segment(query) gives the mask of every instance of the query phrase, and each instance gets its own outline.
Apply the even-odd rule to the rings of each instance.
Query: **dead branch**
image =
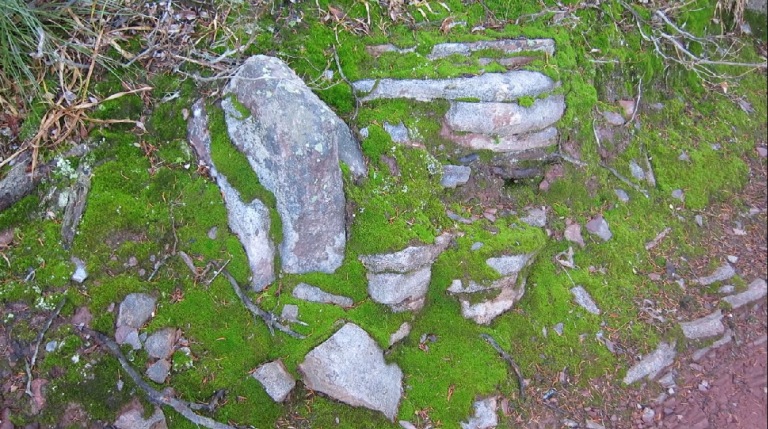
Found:
[[[600,166],[606,169],[610,172],[617,178],[624,183],[643,195],[647,198],[649,198],[649,193],[638,185],[637,185],[619,173],[613,168],[609,166],[603,162],[600,162]],[[595,126],[593,121],[593,131],[596,141],[597,146],[601,147],[600,140]]]
[[[519,367],[512,357],[505,351],[499,345],[490,335],[486,334],[479,335],[494,348],[507,363],[508,363],[515,373],[518,379],[520,396],[521,400],[525,400],[525,381],[521,371]]]
[[[221,273],[231,284],[234,290],[245,306],[247,310],[251,312],[256,317],[262,319],[274,336],[274,328],[292,337],[304,340],[305,336],[304,336],[295,332],[288,327],[278,322],[277,317],[270,312],[267,312],[263,310],[250,300],[246,294],[242,290],[232,275],[226,270],[222,268]]]
[[[58,316],[62,309],[66,299],[62,298],[58,303],[55,309],[46,322],[42,330],[38,334],[36,344],[31,359],[25,363],[25,368],[27,375],[27,380],[25,393],[30,397],[34,397],[31,391],[32,374],[31,372],[35,365],[40,346],[45,335],[49,329],[54,319]]]
[[[82,328],[82,333],[86,334],[92,337],[99,343],[114,357],[118,360],[122,368],[129,376],[137,387],[139,387],[144,392],[151,403],[160,406],[168,406],[183,416],[193,424],[212,429],[235,429],[234,427],[226,424],[220,423],[208,417],[202,416],[194,412],[192,408],[197,406],[162,393],[154,389],[146,382],[142,378],[130,364],[120,349],[119,345],[102,333],[86,328]]]
[[[671,229],[672,228],[668,227],[663,230],[652,240],[647,243],[646,242],[645,248],[646,250],[650,250],[655,247],[666,237],[669,232],[671,232]]]

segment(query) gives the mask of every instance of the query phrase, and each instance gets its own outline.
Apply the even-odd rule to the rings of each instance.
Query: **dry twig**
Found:
[[[33,394],[31,391],[32,374],[31,372],[35,365],[38,353],[44,336],[50,327],[54,319],[58,316],[62,309],[66,299],[62,298],[58,303],[53,312],[47,320],[42,330],[38,334],[36,344],[31,359],[25,362],[25,368],[27,375],[27,380],[25,393],[32,398]]]
[[[519,367],[512,357],[505,351],[499,345],[490,335],[486,334],[479,335],[494,348],[507,363],[508,363],[515,373],[518,379],[520,396],[521,400],[525,400],[525,381],[521,371]]]

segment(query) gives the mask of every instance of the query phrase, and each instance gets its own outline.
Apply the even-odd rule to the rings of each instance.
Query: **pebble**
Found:
[[[642,419],[644,423],[649,424],[653,423],[655,415],[655,411],[652,408],[646,407],[643,411],[642,415]]]
[[[727,260],[731,263],[735,263],[737,262],[739,258],[736,256],[732,255],[728,255],[727,258]]]
[[[673,198],[677,199],[681,201],[684,201],[684,191],[680,189],[674,189],[671,194]]]
[[[214,240],[217,238],[218,230],[219,229],[215,226],[214,225],[207,233],[207,235],[209,239]]]
[[[625,203],[630,201],[630,198],[628,194],[624,190],[620,189],[615,189],[614,191],[616,195],[619,199],[620,201]]]
[[[75,270],[70,279],[78,283],[83,283],[87,279],[88,275],[84,262],[78,258],[74,257],[73,256],[72,261],[76,266]]]
[[[476,242],[472,244],[471,249],[472,251],[476,251],[483,247],[484,245],[484,243],[480,242]]]
[[[138,260],[135,256],[131,256],[128,260],[127,264],[127,267],[134,267],[138,265]]]
[[[696,215],[694,218],[695,222],[699,227],[703,227],[703,217],[700,215]]]
[[[602,115],[610,125],[619,126],[624,125],[625,121],[622,115],[618,113],[609,111],[606,111],[602,113]]]
[[[767,148],[763,146],[759,146],[756,148],[759,155],[760,156],[764,158],[768,157],[768,148]]]
[[[722,146],[720,144],[716,143],[714,144],[712,144],[711,147],[713,150],[718,151],[722,149]]]
[[[56,350],[57,345],[58,345],[57,341],[53,340],[48,342],[45,347],[46,352],[50,353]]]
[[[553,327],[553,329],[558,335],[562,336],[563,334],[564,324],[561,322],[560,322]]]
[[[678,160],[681,161],[686,162],[690,161],[690,158],[687,152],[684,151],[679,155]]]
[[[643,169],[639,166],[635,160],[631,160],[629,166],[631,174],[635,179],[640,180],[645,180],[645,173]]]

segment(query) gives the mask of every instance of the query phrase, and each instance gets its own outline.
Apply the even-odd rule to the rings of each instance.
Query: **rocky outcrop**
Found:
[[[327,340],[308,353],[299,367],[305,386],[309,389],[326,394],[332,398],[353,406],[360,406],[383,413],[389,420],[394,421],[402,394],[402,372],[396,364],[387,364],[384,359],[383,352],[372,338],[360,327],[351,323],[347,323]]]
[[[340,266],[343,260],[345,243],[345,204],[339,160],[345,161],[354,175],[364,175],[365,165],[360,150],[349,129],[304,83],[285,63],[276,58],[259,55],[250,58],[242,65],[225,89],[225,97],[222,102],[229,135],[233,143],[248,159],[263,186],[275,195],[277,210],[282,220],[283,240],[279,247],[283,271],[290,273],[303,273],[315,271],[330,273]]]
[[[395,312],[414,311],[422,309],[431,278],[431,267],[437,257],[450,243],[452,237],[448,234],[444,234],[435,238],[435,244],[422,246],[411,246],[401,251],[389,254],[361,255],[359,259],[367,269],[368,293],[375,302],[387,305]]]
[[[208,169],[220,188],[227,210],[229,227],[238,238],[242,244],[246,254],[251,272],[251,287],[256,291],[260,291],[274,281],[274,258],[275,252],[273,243],[269,237],[270,221],[269,209],[258,198],[248,202],[242,201],[239,192],[231,186],[226,178],[218,172],[211,159],[211,141],[208,129],[208,121],[204,102],[200,100],[193,105],[188,125],[188,138],[200,162]]]

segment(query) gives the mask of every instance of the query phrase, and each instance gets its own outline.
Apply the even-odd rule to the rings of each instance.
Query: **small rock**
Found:
[[[615,189],[614,192],[621,202],[626,203],[630,201],[630,198],[628,194],[624,190],[620,189]]]
[[[483,247],[484,245],[484,243],[480,242],[476,242],[471,245],[471,249],[472,251],[476,251]]]
[[[608,241],[612,238],[612,234],[610,230],[609,225],[602,215],[599,214],[593,218],[586,224],[586,228],[588,232],[597,236],[604,241]]]
[[[497,402],[498,398],[495,396],[477,401],[473,403],[474,414],[467,422],[461,422],[461,429],[490,429],[495,428],[498,424],[498,416],[496,411],[498,406]]]
[[[602,115],[610,125],[619,126],[624,125],[625,121],[621,114],[619,114],[615,112],[610,111],[606,111],[602,113]]]
[[[136,403],[132,403],[127,407],[129,408],[122,411],[113,425],[117,429],[167,429],[167,425],[165,417],[161,408],[156,406],[154,413],[146,419],[143,418],[144,413],[144,409],[137,400]]]
[[[164,359],[169,357],[173,353],[175,344],[178,337],[178,330],[167,328],[156,332],[149,336],[146,340],[144,346],[150,357],[158,359]]]
[[[299,309],[297,305],[290,304],[286,304],[283,308],[281,315],[282,319],[290,322],[294,322],[298,321]]]
[[[649,425],[653,423],[655,415],[655,411],[651,408],[649,407],[645,407],[642,414],[642,421]]]
[[[70,260],[72,260],[76,267],[74,272],[71,277],[71,280],[81,284],[86,280],[88,276],[88,272],[87,272],[85,263],[78,258],[74,257]]]
[[[635,160],[631,160],[629,166],[631,175],[636,179],[639,180],[645,180],[645,171],[639,165]]]
[[[410,140],[408,130],[406,126],[401,122],[395,125],[384,122],[384,128],[387,133],[391,136],[393,142],[400,143],[406,143]]]
[[[674,342],[670,344],[661,342],[655,351],[649,354],[627,371],[625,378],[623,380],[624,384],[631,384],[645,377],[652,379],[663,369],[673,363],[676,355],[675,346]]]
[[[710,389],[710,385],[708,381],[706,380],[702,380],[697,386],[699,391],[704,392],[708,391]]]
[[[576,303],[590,313],[597,315],[601,313],[600,309],[596,305],[587,291],[581,286],[577,286],[570,289],[574,297]]]
[[[408,322],[404,322],[398,329],[398,330],[391,335],[389,341],[389,346],[391,346],[407,337],[411,331],[411,326]]]
[[[293,377],[287,370],[281,360],[265,363],[257,368],[252,375],[257,380],[263,385],[268,395],[276,402],[283,402],[288,396],[294,387],[296,383]]]
[[[400,426],[404,429],[419,429],[415,425],[408,421],[402,420],[399,421]]]
[[[586,422],[586,429],[605,429],[605,426],[594,421],[589,419],[587,419]]]
[[[210,228],[207,233],[207,237],[212,240],[215,240],[217,237],[218,233],[218,229],[215,225],[214,227]]]
[[[298,283],[293,290],[292,296],[299,299],[311,302],[334,304],[344,308],[348,308],[353,306],[354,302],[351,298],[343,296],[331,294],[320,289],[320,288],[303,283]]]
[[[138,259],[134,256],[130,256],[132,257],[129,257],[127,264],[126,263],[127,267],[134,267],[138,265]]]
[[[662,278],[660,274],[656,273],[650,273],[649,275],[648,273],[648,278],[653,281],[660,281]]]
[[[72,325],[79,328],[85,327],[89,327],[93,317],[87,307],[83,306],[78,308],[73,316],[71,320]]]
[[[722,285],[718,290],[719,293],[725,295],[733,293],[735,289],[735,286],[731,285]]]
[[[585,246],[581,231],[581,227],[578,223],[574,223],[569,225],[565,228],[564,234],[564,238],[568,241],[573,242],[577,244],[581,247]]]
[[[467,183],[471,174],[471,168],[466,166],[450,165],[443,165],[443,176],[441,180],[441,186],[448,188],[454,188]]]
[[[681,201],[684,201],[684,191],[680,189],[676,189],[672,191],[671,195],[672,197]]]
[[[718,143],[714,143],[716,144],[712,144],[711,147],[713,150],[718,151],[722,149],[722,145]]]
[[[732,255],[728,255],[727,258],[728,262],[734,264],[740,259],[736,256]]]
[[[668,389],[676,387],[676,380],[675,382],[676,374],[676,370],[671,370],[661,377],[658,381],[663,388]]]
[[[560,336],[562,336],[563,335],[564,325],[562,322],[560,322],[553,327],[553,330]]]
[[[140,293],[133,293],[126,296],[119,306],[118,315],[116,325],[117,327],[124,326],[128,326],[137,329],[141,328],[154,314],[156,299],[146,294]]]
[[[729,279],[735,275],[736,273],[734,269],[730,264],[727,263],[722,266],[716,269],[711,275],[697,279],[698,283],[703,286],[706,286],[719,281],[723,281]]]
[[[115,336],[115,340],[118,345],[127,344],[131,346],[133,350],[138,350],[142,348],[137,329],[129,326],[120,326],[116,329]]]
[[[749,285],[747,290],[738,294],[725,297],[722,300],[730,304],[734,309],[764,298],[768,290],[768,286],[764,279],[756,279]]]
[[[520,255],[515,255],[496,257],[490,258],[486,260],[487,265],[488,265],[503,276],[508,276],[522,271],[533,259],[535,255],[533,254],[522,254]]]
[[[533,227],[545,227],[547,219],[546,216],[546,212],[544,208],[533,208],[528,210],[527,215],[519,219],[521,221]]]
[[[691,339],[700,339],[714,336],[722,334],[725,330],[725,327],[722,322],[722,313],[720,309],[707,316],[688,322],[682,322],[680,325],[686,338]]]
[[[764,158],[768,157],[768,148],[767,148],[764,146],[758,146],[756,149],[759,155],[759,156]]]
[[[700,227],[703,227],[703,217],[700,215],[695,215],[694,219],[696,224]]]
[[[478,160],[479,160],[479,155],[476,153],[471,153],[467,155],[460,158],[459,159],[459,163],[463,165],[468,165]]]
[[[56,350],[58,343],[57,341],[53,340],[46,343],[45,350],[47,353],[51,353]]]
[[[171,367],[171,363],[164,359],[160,359],[148,367],[146,371],[146,374],[149,379],[159,384],[164,383],[170,371]]]
[[[577,428],[579,427],[579,423],[571,419],[566,418],[562,420],[563,427],[564,426],[568,428]]]
[[[687,152],[683,151],[678,157],[678,159],[679,161],[688,162],[690,161],[690,158]]]

